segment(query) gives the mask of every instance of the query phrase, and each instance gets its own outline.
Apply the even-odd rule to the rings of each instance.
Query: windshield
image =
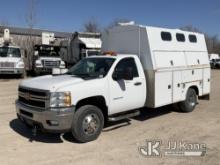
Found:
[[[87,54],[88,56],[99,55],[100,55],[100,51],[88,51]]]
[[[7,47],[0,47],[0,57],[21,57],[20,49],[19,48]]]
[[[38,51],[38,55],[42,57],[58,57],[61,55],[59,54],[60,48],[55,46],[41,45],[36,45],[35,47],[35,51]]]
[[[81,77],[84,78],[98,78],[96,77],[102,78],[106,76],[113,63],[116,60],[112,58],[86,58],[77,63],[76,65],[69,69],[68,74]]]

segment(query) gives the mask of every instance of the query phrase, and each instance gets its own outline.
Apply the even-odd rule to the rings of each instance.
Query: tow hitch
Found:
[[[37,135],[38,127],[37,125],[34,125],[32,129],[32,135],[30,139],[29,140],[31,143]]]

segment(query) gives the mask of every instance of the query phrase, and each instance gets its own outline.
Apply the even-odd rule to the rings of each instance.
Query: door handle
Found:
[[[135,86],[139,86],[143,83],[139,82],[134,83]]]

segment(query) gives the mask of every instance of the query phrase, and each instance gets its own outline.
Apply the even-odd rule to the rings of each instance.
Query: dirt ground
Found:
[[[171,165],[176,164],[182,165],[193,164],[215,165],[220,164],[220,70],[212,70],[212,89],[210,101],[200,101],[195,111],[191,113],[179,113],[169,106],[154,110],[143,109],[141,116],[129,120],[125,120],[119,123],[111,124],[104,129],[100,137],[95,141],[84,144],[79,144],[74,141],[69,133],[65,134],[38,134],[36,138],[32,141],[30,140],[32,136],[31,131],[16,119],[15,106],[15,101],[17,97],[17,90],[20,79],[0,79],[0,165],[43,165],[87,164],[91,165],[118,164],[149,164],[162,165],[167,164]],[[169,141],[187,141],[193,143],[202,143],[206,144],[207,151],[204,157],[175,157],[171,156],[151,157],[145,157],[140,154],[138,148],[146,144],[148,139],[153,140],[161,140],[163,144]]]

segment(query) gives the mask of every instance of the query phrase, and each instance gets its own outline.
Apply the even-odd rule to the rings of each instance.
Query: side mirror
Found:
[[[120,80],[133,80],[134,76],[133,74],[133,70],[131,67],[127,68],[124,70],[119,70],[117,71],[116,69],[113,75],[113,78],[115,81]]]
[[[24,49],[21,48],[20,51],[22,60],[23,59],[25,58],[25,53]]]
[[[34,56],[38,56],[39,54],[39,52],[38,51],[34,51]]]

